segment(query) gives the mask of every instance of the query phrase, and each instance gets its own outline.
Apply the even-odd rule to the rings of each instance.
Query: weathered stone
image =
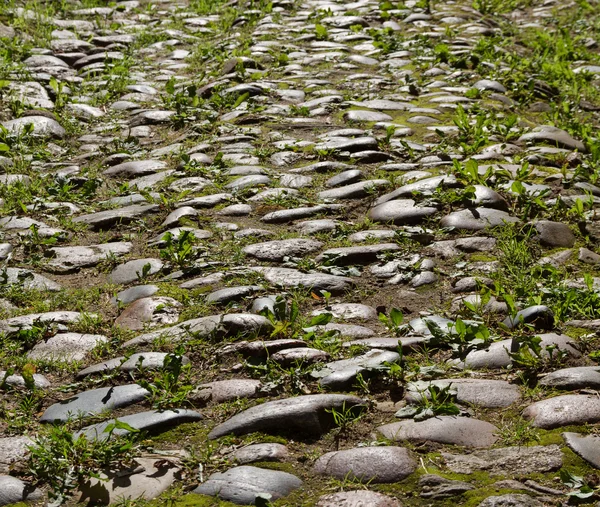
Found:
[[[199,385],[195,392],[196,397],[218,403],[241,398],[251,398],[257,396],[259,390],[262,385],[260,381],[248,379],[233,379],[231,380],[221,380]]]
[[[414,224],[420,223],[423,219],[434,214],[438,211],[436,207],[416,206],[412,199],[395,199],[378,205],[369,211],[368,216],[371,220],[378,222],[389,223],[397,225]]]
[[[543,473],[560,469],[563,463],[563,456],[559,446],[555,445],[537,446],[528,447],[524,446],[499,448],[486,450],[479,450],[463,455],[443,452],[442,456],[448,468],[455,473],[466,474],[471,474],[477,471],[484,471],[494,475],[515,475],[537,473]]]
[[[243,505],[255,504],[256,498],[261,495],[268,494],[273,501],[286,496],[302,485],[302,481],[294,475],[280,471],[263,469],[250,466],[240,466],[227,470],[226,472],[212,474],[207,481],[196,488],[193,493],[205,495],[216,496],[224,500]]]
[[[159,205],[151,204],[149,205],[135,205],[127,206],[112,210],[98,212],[80,216],[73,219],[74,222],[87,224],[94,229],[104,229],[109,228],[116,224],[126,224],[137,218],[157,210]]]
[[[575,243],[575,237],[572,231],[566,224],[544,220],[540,220],[535,223],[535,227],[538,233],[537,239],[539,240],[542,245],[552,247],[562,247],[571,248]]]
[[[351,388],[358,374],[362,374],[363,378],[368,378],[377,374],[378,369],[385,363],[394,363],[400,360],[400,354],[390,351],[372,350],[362,355],[329,363],[317,370],[311,371],[311,376],[319,379],[319,384],[330,389],[337,390]]]
[[[442,379],[430,381],[418,381],[409,383],[406,387],[407,391],[406,398],[409,403],[417,403],[425,397],[429,398],[430,394],[427,388],[432,385],[442,388],[449,386],[456,391],[456,398],[457,402],[471,404],[487,408],[502,408],[507,407],[521,400],[521,395],[518,386],[501,380],[473,379],[457,378],[459,379]]]
[[[289,240],[272,241],[252,244],[247,246],[243,249],[246,254],[259,259],[275,262],[281,262],[286,257],[303,257],[322,248],[323,243],[318,241],[306,239],[287,239]]]
[[[475,489],[475,487],[465,482],[447,479],[434,474],[427,474],[419,477],[419,484],[422,488],[420,496],[423,498],[428,498],[436,500],[440,499],[449,498],[460,495],[470,490]]]
[[[4,475],[0,475],[0,506],[3,506],[13,504],[24,501],[32,501],[41,500],[43,496],[41,491],[15,477]]]
[[[151,394],[150,392],[136,384],[101,388],[83,392],[68,399],[52,405],[44,412],[40,418],[40,422],[54,423],[58,422],[63,423],[71,419],[76,419],[88,417],[108,411],[127,406],[141,401]]]
[[[315,505],[315,507],[401,507],[402,504],[396,499],[376,492],[365,490],[356,490],[354,491],[348,491],[330,494],[320,497]]]
[[[195,411],[184,409],[170,409],[172,410],[158,411],[153,410],[120,417],[118,420],[129,425],[133,428],[142,431],[154,432],[164,429],[171,428],[180,424],[199,421],[203,418],[201,414]],[[74,434],[75,439],[84,434],[90,440],[105,440],[109,438],[109,434],[105,431],[108,426],[114,424],[114,420],[109,420],[104,422],[85,427]],[[128,430],[117,428],[112,431],[112,435],[118,436],[129,433]]]
[[[293,431],[309,435],[318,435],[326,431],[329,423],[326,410],[334,408],[339,409],[344,406],[348,409],[362,406],[362,399],[352,396],[329,394],[302,396],[269,402],[255,406],[236,415],[212,430],[209,435],[209,439],[215,439],[228,434],[241,435],[256,431],[269,432]]]
[[[488,228],[495,227],[518,222],[518,218],[514,217],[503,211],[494,209],[483,208],[472,208],[454,212],[444,217],[440,222],[441,227],[449,228],[452,227],[457,229],[478,231]]]
[[[579,395],[564,395],[536,402],[528,406],[523,412],[523,417],[532,421],[532,426],[544,429],[552,429],[558,427],[572,425],[579,425],[600,422],[600,400],[597,396]]]
[[[26,436],[16,436],[12,437],[8,437],[0,438],[0,473],[4,474],[9,472],[12,464],[25,460],[29,453],[28,447],[34,444],[32,439]]]
[[[242,465],[248,463],[270,461],[285,461],[289,456],[289,452],[286,446],[276,443],[262,443],[257,444],[252,444],[241,448],[234,451],[231,456],[235,462]]]
[[[316,272],[304,273],[295,269],[285,268],[257,267],[249,268],[260,273],[270,284],[284,288],[291,288],[302,287],[316,291],[324,290],[334,294],[340,293],[352,287],[355,284],[352,278]]]
[[[506,494],[499,496],[491,496],[487,498],[478,505],[478,507],[544,507],[544,503],[528,495],[522,494]]]
[[[108,256],[117,256],[124,255],[130,252],[134,245],[129,242],[117,242],[86,246],[62,247],[55,247],[48,250],[48,256],[52,257],[46,265],[49,270],[56,273],[68,273],[75,272],[82,268],[93,266],[99,263]]]
[[[329,452],[319,458],[312,469],[315,473],[334,477],[340,480],[350,479],[363,481],[371,483],[388,483],[401,481],[413,473],[417,467],[417,463],[406,448],[388,446],[378,446],[374,447],[362,447],[341,451]]]
[[[118,266],[109,274],[108,278],[111,283],[118,284],[126,284],[134,281],[143,279],[145,277],[159,272],[163,266],[163,262],[158,259],[152,258],[147,258],[143,259],[137,259]],[[148,264],[149,268],[145,268]]]
[[[79,502],[89,502],[93,504],[99,503],[105,505],[130,500],[152,500],[164,492],[175,482],[179,467],[173,460],[165,459],[154,459],[139,457],[134,459],[134,464],[130,470],[126,469],[113,470],[100,473],[100,479],[94,478],[88,479],[79,486],[80,495]]]
[[[76,378],[82,378],[88,375],[109,371],[117,369],[123,372],[129,372],[137,370],[139,368],[147,370],[153,370],[162,368],[165,362],[165,358],[170,354],[159,352],[143,352],[133,354],[128,357],[123,356],[108,360],[88,367],[78,373]],[[188,357],[182,355],[182,365],[186,365],[190,362]]]
[[[469,447],[489,447],[495,443],[498,438],[496,434],[498,430],[495,426],[487,422],[467,417],[443,416],[433,418],[418,422],[410,420],[397,422],[378,427],[379,432],[392,441],[402,441],[406,440],[414,442],[432,441],[445,444],[458,445]]]
[[[108,341],[106,336],[100,335],[73,333],[60,333],[45,341],[37,343],[27,354],[28,359],[55,361],[82,361],[87,355],[87,354],[97,346]]]
[[[559,389],[573,390],[582,389],[600,389],[600,367],[596,366],[584,367],[577,367],[561,369],[547,374],[540,379],[539,383],[544,386]]]
[[[33,125],[32,135],[38,137],[62,139],[66,134],[65,129],[54,119],[43,116],[25,116],[20,118],[3,122],[2,126],[10,132],[17,134],[22,134],[29,128],[28,125]]]
[[[597,469],[600,469],[600,437],[593,435],[582,435],[572,432],[566,432],[562,434],[567,446],[574,452]]]

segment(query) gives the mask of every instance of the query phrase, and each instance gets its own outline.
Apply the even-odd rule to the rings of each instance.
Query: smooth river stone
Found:
[[[274,500],[287,496],[294,490],[302,486],[302,481],[297,477],[286,472],[264,469],[251,466],[237,466],[226,471],[212,474],[207,481],[196,488],[193,492],[197,494],[217,496],[221,499],[241,505],[254,505],[258,496],[266,494]]]
[[[151,393],[137,384],[126,385],[111,387],[106,387],[82,392],[68,399],[52,405],[48,408],[40,418],[40,422],[56,423],[57,422],[64,423],[71,419],[83,418],[102,413],[102,412],[128,406],[144,400]]]
[[[364,481],[371,483],[391,483],[401,481],[413,473],[417,467],[417,462],[406,448],[391,446],[376,446],[374,447],[362,447],[346,450],[326,453],[316,461],[313,470],[317,474],[330,476],[340,480],[346,479]]]
[[[514,217],[503,211],[495,209],[485,208],[480,207],[478,208],[472,208],[454,212],[444,217],[440,222],[440,226],[446,228],[452,227],[456,229],[478,231],[493,227],[519,222],[518,218]]]
[[[231,456],[235,462],[241,465],[254,462],[273,461],[283,461],[289,457],[289,451],[285,445],[277,443],[261,443],[257,444],[253,444],[243,447],[232,452]]]
[[[311,253],[321,249],[323,245],[323,242],[307,239],[290,239],[286,240],[279,240],[248,245],[243,250],[246,254],[261,260],[279,262],[283,260],[285,256],[294,257],[304,257]]]
[[[582,389],[600,389],[600,366],[576,367],[557,370],[546,375],[539,381],[539,384],[548,387],[559,389],[571,390]]]
[[[88,375],[118,369],[123,372],[129,372],[137,370],[139,368],[151,370],[159,369],[163,367],[165,359],[170,354],[159,352],[142,352],[133,354],[128,358],[123,356],[108,360],[104,362],[93,365],[77,373],[76,378],[80,379]],[[190,361],[188,357],[182,355],[182,364],[186,366]]]
[[[314,291],[323,290],[336,294],[341,293],[350,288],[355,284],[352,278],[328,274],[319,272],[304,273],[298,270],[289,268],[267,267],[249,267],[254,271],[259,272],[267,281],[276,286],[287,289],[303,287]]]
[[[404,441],[419,442],[430,441],[452,445],[459,445],[469,447],[489,447],[496,442],[498,429],[493,425],[487,422],[467,417],[445,416],[439,416],[422,421],[407,420],[381,426],[377,429],[385,437],[393,441]]]
[[[401,507],[402,505],[397,499],[375,492],[367,490],[356,490],[352,491],[347,491],[324,495],[318,499],[314,507]]]
[[[121,417],[118,420],[125,423],[138,430],[152,432],[164,429],[168,429],[179,425],[179,424],[195,422],[202,420],[203,416],[199,413],[195,411],[186,409],[171,409],[163,411],[152,410]],[[105,430],[109,425],[114,423],[114,420],[109,420],[104,422],[85,427],[74,434],[74,438],[78,438],[81,435],[85,435],[88,440],[105,440],[109,438],[109,434]],[[116,436],[126,434],[130,431],[123,429],[115,429],[112,434]]]
[[[545,429],[551,429],[563,426],[589,424],[600,422],[600,400],[597,396],[581,395],[563,395],[533,403],[526,408],[523,412],[523,417],[528,420],[531,420],[534,427]]]
[[[234,416],[211,431],[208,436],[209,439],[215,439],[229,434],[242,435],[258,431],[267,433],[294,432],[297,438],[299,434],[320,435],[330,427],[331,420],[327,411],[334,408],[338,410],[344,407],[348,409],[362,407],[364,402],[359,397],[336,394],[316,394],[296,397],[268,402],[250,408]]]
[[[507,407],[521,400],[521,395],[518,386],[501,380],[476,379],[459,378],[457,379],[442,379],[430,381],[418,381],[407,384],[405,397],[409,403],[417,403],[424,397],[429,398],[428,386],[433,385],[442,388],[449,386],[456,391],[456,401],[460,403],[466,403],[475,405],[486,408],[502,408]]]
[[[573,432],[564,432],[562,435],[567,446],[574,452],[597,469],[600,469],[600,437],[593,435],[583,435]]]
[[[396,225],[418,224],[425,218],[437,213],[438,209],[434,207],[422,206],[416,206],[414,200],[410,199],[396,199],[377,205],[368,212],[368,218],[375,222],[388,223]]]
[[[97,346],[108,341],[107,337],[102,335],[98,335],[75,333],[60,333],[45,341],[37,343],[27,354],[28,359],[38,360],[59,361],[82,361],[87,355],[87,354]]]
[[[523,446],[497,448],[493,449],[479,450],[463,455],[443,452],[442,456],[448,468],[455,473],[466,474],[471,474],[477,471],[489,472],[493,475],[516,475],[547,472],[559,469],[563,463],[562,451],[558,445],[550,445],[548,446],[533,446],[529,447]]]

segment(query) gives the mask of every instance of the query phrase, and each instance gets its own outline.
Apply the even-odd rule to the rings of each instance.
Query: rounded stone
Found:
[[[562,223],[545,220],[539,220],[534,225],[538,233],[537,239],[539,240],[542,245],[550,247],[560,247],[571,248],[575,244],[576,238],[568,225]]]
[[[394,441],[402,441],[406,440],[416,442],[432,441],[444,444],[459,445],[469,447],[489,447],[495,443],[497,439],[498,428],[488,422],[466,417],[444,416],[440,416],[422,421],[414,421],[410,420],[397,422],[382,426],[377,429],[385,437]]]
[[[274,500],[287,496],[302,485],[302,480],[291,474],[275,470],[270,470],[249,466],[240,466],[230,469],[225,472],[212,474],[206,481],[195,489],[194,493],[212,496],[217,496],[221,499],[243,505],[254,505],[257,497],[266,493]]]
[[[341,451],[327,453],[319,458],[313,467],[313,471],[318,474],[331,476],[341,480],[349,479],[377,483],[389,483],[401,481],[413,473],[417,467],[417,463],[406,448],[390,446],[377,446],[375,447],[362,447]]]
[[[563,426],[589,424],[600,422],[600,400],[597,396],[579,395],[563,395],[533,403],[526,408],[523,412],[523,417],[532,421],[533,426],[544,429],[551,429]]]

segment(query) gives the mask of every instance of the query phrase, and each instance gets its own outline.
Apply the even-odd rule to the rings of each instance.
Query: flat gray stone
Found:
[[[273,501],[286,496],[302,485],[302,481],[297,477],[288,473],[274,470],[270,470],[249,466],[240,466],[229,469],[225,472],[212,474],[207,481],[196,488],[193,492],[199,494],[213,496],[241,505],[254,505],[257,497],[262,494],[270,494]]]
[[[351,110],[344,113],[344,119],[347,120],[359,122],[384,122],[391,121],[394,119],[389,115],[384,113],[372,111],[364,110]]]
[[[542,245],[550,247],[563,247],[570,248],[574,246],[576,238],[568,225],[562,223],[545,220],[541,220],[534,223],[538,233],[537,238]]]
[[[575,140],[572,136],[565,131],[553,126],[542,125],[535,128],[530,132],[523,135],[516,142],[530,142],[534,144],[547,143],[555,146],[561,148],[576,150],[582,153],[586,153],[587,151],[584,144],[580,141]]]
[[[317,198],[323,200],[352,199],[362,198],[368,195],[372,192],[376,192],[378,188],[386,187],[390,183],[388,180],[380,179],[374,180],[367,180],[336,188],[322,191],[317,194]]]
[[[459,445],[469,447],[489,447],[496,442],[498,429],[493,425],[487,422],[467,417],[439,416],[418,422],[409,420],[392,423],[379,427],[378,431],[385,437],[393,441],[404,441],[419,442],[430,441],[452,445]]]
[[[333,248],[326,250],[319,255],[316,259],[317,262],[322,263],[326,261],[331,265],[335,265],[340,266],[356,264],[368,264],[378,260],[378,256],[384,253],[400,250],[399,245],[395,243],[383,243],[381,244],[367,245],[361,246]]]
[[[330,423],[327,411],[333,408],[340,409],[344,406],[348,408],[362,406],[363,401],[358,397],[336,394],[319,394],[317,395],[308,395],[268,402],[252,407],[234,416],[225,422],[219,425],[210,432],[209,439],[215,439],[229,434],[242,435],[258,431],[270,433],[284,431],[294,431],[302,434],[319,435],[326,431]]]
[[[0,506],[3,506],[17,503],[23,501],[32,501],[41,500],[43,495],[42,492],[34,488],[21,480],[11,476],[5,475],[0,475]]]
[[[600,437],[593,435],[583,435],[572,432],[564,432],[562,435],[567,446],[574,452],[597,469],[600,469]]]
[[[378,318],[378,314],[375,308],[370,306],[357,303],[338,303],[328,306],[326,309],[313,311],[311,315],[315,316],[324,313],[328,313],[332,314],[334,318],[346,320],[374,320]]]
[[[477,231],[512,223],[518,223],[519,219],[510,215],[504,211],[480,207],[478,208],[472,208],[454,212],[444,217],[440,222],[440,226],[447,228],[452,227],[456,229]]]
[[[64,423],[72,419],[84,418],[140,402],[149,396],[150,392],[136,384],[101,388],[82,392],[68,399],[54,404],[47,408],[43,415],[40,418],[40,422],[53,423]]]
[[[400,507],[403,505],[396,499],[380,493],[366,490],[353,490],[324,495],[320,497],[314,507]]]
[[[235,462],[241,465],[249,463],[260,462],[273,461],[277,462],[284,461],[289,457],[289,451],[285,445],[277,443],[259,443],[249,445],[236,450],[231,455],[231,456]]]
[[[131,287],[119,292],[115,297],[111,299],[111,303],[115,304],[115,305],[119,304],[126,305],[140,299],[149,297],[155,294],[159,289],[159,287],[155,285],[138,285],[140,286]]]
[[[32,439],[26,436],[15,436],[9,437],[0,438],[0,473],[4,474],[9,472],[11,465],[25,460],[29,453],[28,446],[30,446],[34,443]]]
[[[61,139],[65,137],[66,133],[65,129],[54,119],[43,116],[26,116],[16,119],[3,122],[2,126],[12,133],[20,135],[29,124],[33,125],[32,135],[36,137],[53,138]]]
[[[6,385],[18,387],[25,387],[27,384],[23,376],[22,375],[14,374],[6,376],[7,371],[0,371],[0,382],[5,383]],[[44,375],[38,374],[33,374],[33,383],[36,388],[41,389],[48,388],[51,384]]]
[[[319,379],[319,385],[334,390],[340,390],[351,388],[359,372],[364,378],[368,378],[377,374],[377,369],[387,363],[395,363],[400,360],[400,356],[397,352],[378,350],[375,349],[359,356],[341,360],[325,364],[322,368],[311,371],[311,377]]]
[[[510,476],[549,472],[560,469],[563,464],[563,455],[559,445],[551,445],[547,446],[518,446],[475,451],[465,455],[442,452],[442,456],[448,468],[453,472],[461,474],[471,474],[478,471],[488,472],[492,475],[506,475]]]
[[[270,333],[274,325],[265,317],[258,315],[243,313],[233,313],[222,315],[215,315],[184,321],[174,326],[145,333],[123,344],[124,348],[136,345],[146,345],[161,337],[169,341],[179,341],[191,335],[195,338],[222,337],[234,336],[238,338],[249,335],[257,335],[261,333]]]
[[[274,285],[285,289],[302,287],[316,291],[320,290],[324,290],[335,294],[342,293],[353,286],[355,282],[352,278],[341,276],[327,274],[319,272],[312,272],[306,273],[290,268],[264,267],[251,267],[250,269],[258,272],[270,283]]]
[[[163,263],[161,260],[153,258],[145,258],[143,259],[137,259],[118,266],[109,274],[108,278],[109,282],[116,284],[127,284],[142,278],[143,271],[146,264],[151,265],[147,275],[157,274],[163,268]]]
[[[61,290],[61,285],[58,283],[42,275],[38,274],[26,269],[14,268],[8,267],[6,271],[7,280],[6,281],[7,285],[22,285],[24,289],[33,290],[45,290],[54,292]]]
[[[179,320],[179,316],[182,304],[173,298],[167,297],[140,298],[134,302],[125,309],[114,322],[115,325],[126,329],[137,330],[165,325],[174,324]]]
[[[126,224],[137,218],[158,210],[160,206],[153,204],[147,205],[137,205],[125,206],[117,209],[98,212],[79,216],[73,219],[74,222],[86,224],[94,229],[104,229],[109,228],[116,224]]]
[[[437,500],[461,495],[467,491],[475,489],[475,487],[465,482],[447,479],[434,474],[425,474],[419,478],[419,484],[422,488],[420,495],[421,498],[425,498]]]
[[[137,161],[130,161],[115,165],[111,167],[103,172],[104,176],[122,177],[133,178],[153,174],[168,167],[167,163],[157,160],[141,160]]]
[[[533,403],[526,408],[523,412],[523,417],[528,420],[531,420],[534,427],[545,429],[551,429],[563,426],[589,424],[600,422],[600,400],[597,396],[581,395],[563,395]]]
[[[272,212],[265,215],[260,219],[267,223],[285,223],[307,218],[309,218],[315,215],[329,213],[340,209],[337,204],[331,204],[329,205],[319,205],[311,207],[305,207],[282,210]]]
[[[76,333],[60,333],[47,340],[36,344],[27,354],[28,359],[55,361],[82,361],[87,355],[87,354],[97,346],[108,341],[108,337],[101,335],[86,334]]]
[[[438,209],[434,207],[426,206],[417,206],[414,200],[410,199],[396,199],[377,205],[368,212],[368,217],[375,222],[388,223],[396,225],[400,225],[417,224],[423,221],[423,219],[436,213]]]
[[[407,384],[405,397],[409,403],[417,403],[425,397],[429,398],[428,386],[433,385],[442,388],[449,386],[456,391],[456,402],[471,404],[486,408],[502,408],[507,407],[521,400],[521,395],[518,386],[501,380],[476,379],[459,378],[457,379],[442,379],[430,381],[421,381],[411,382]]]
[[[129,253],[133,247],[133,244],[129,242],[115,242],[95,245],[66,247],[56,247],[48,249],[48,256],[51,258],[45,266],[46,269],[53,272],[64,274],[76,272],[83,268],[94,266],[99,263],[108,256],[120,256]]]
[[[151,500],[157,497],[167,490],[175,481],[180,470],[176,463],[172,460],[166,459],[155,459],[139,457],[135,459],[131,470],[123,469],[100,472],[100,479],[92,478],[82,483],[79,488],[80,496],[78,500],[80,503],[84,502],[108,504],[122,502],[128,500]]]
[[[317,474],[330,476],[342,480],[348,479],[376,483],[391,483],[401,481],[413,473],[417,467],[417,463],[408,450],[404,448],[391,446],[377,446],[373,447],[362,447],[346,450],[327,453],[319,458],[315,463],[313,470]]]
[[[304,257],[309,254],[320,250],[323,246],[323,242],[307,239],[289,239],[285,240],[279,240],[252,244],[244,247],[243,251],[248,255],[256,258],[260,260],[275,262],[279,262],[283,261],[284,257]]]
[[[581,389],[600,389],[600,366],[576,367],[557,370],[546,375],[540,379],[539,384],[556,389],[574,390]]]
[[[174,427],[184,423],[196,422],[203,419],[202,415],[196,411],[185,409],[172,409],[163,411],[152,410],[121,417],[118,420],[127,424],[133,428],[142,431],[153,432]],[[74,434],[74,438],[84,435],[90,440],[107,440],[108,434],[105,430],[109,425],[114,423],[114,420],[109,420],[104,422],[85,427]],[[129,431],[122,429],[115,429],[112,434],[116,436],[129,433]]]
[[[123,356],[108,360],[88,367],[77,373],[76,378],[80,379],[88,375],[110,371],[117,369],[123,372],[128,372],[135,371],[139,368],[150,370],[159,369],[163,367],[165,359],[169,354],[160,352],[139,352],[127,357]],[[182,355],[182,364],[184,365],[190,362],[188,357]]]
[[[196,396],[202,399],[216,403],[220,403],[236,399],[245,398],[251,398],[256,397],[262,384],[259,380],[247,379],[232,379],[230,380],[221,380],[199,385],[195,392]]]

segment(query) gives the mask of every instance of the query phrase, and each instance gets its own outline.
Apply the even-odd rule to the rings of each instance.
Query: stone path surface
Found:
[[[600,3],[590,0],[85,0],[7,0],[0,3],[0,504],[161,506],[390,507],[600,505],[600,44]]]

